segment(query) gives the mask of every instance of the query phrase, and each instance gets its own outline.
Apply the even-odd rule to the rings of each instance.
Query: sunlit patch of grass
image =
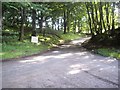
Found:
[[[62,37],[64,40],[72,40],[80,38],[81,34],[67,33],[69,34],[63,34]]]
[[[11,30],[7,29],[4,31],[8,32]]]
[[[0,55],[4,55],[6,53],[0,53]]]
[[[28,42],[30,43],[26,42],[28,43],[19,42],[18,43],[10,44],[5,44],[7,45],[3,44],[2,51],[2,53],[5,53],[2,55],[2,59],[13,58],[18,58],[18,57],[30,55],[39,53],[40,52],[47,50],[49,47],[46,45],[39,45],[35,44]]]
[[[61,43],[65,41],[60,39],[59,42]]]
[[[100,54],[104,56],[108,56],[113,57],[119,59],[120,59],[120,50],[116,50],[115,48],[100,48],[96,50],[98,54]]]

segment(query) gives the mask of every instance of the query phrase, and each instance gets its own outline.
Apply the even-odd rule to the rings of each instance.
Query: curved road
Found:
[[[82,39],[70,41],[70,43],[59,46],[56,48],[45,53],[40,55],[23,58],[19,59],[21,60],[6,61],[2,63],[2,87],[5,88],[118,88],[118,61],[115,59],[107,57],[105,57],[93,54],[87,51],[79,45],[83,42],[89,38],[80,38]]]

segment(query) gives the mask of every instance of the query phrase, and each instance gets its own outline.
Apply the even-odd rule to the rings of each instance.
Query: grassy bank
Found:
[[[110,48],[101,48],[97,49],[94,51],[101,55],[109,57],[112,57],[120,60],[120,49]]]
[[[17,58],[23,56],[25,56],[35,54],[46,50],[50,47],[46,45],[38,45],[28,42],[23,42],[25,43],[21,42],[17,42],[12,44],[11,43],[5,44],[3,44],[2,49],[2,54],[1,52],[2,59]]]
[[[99,41],[95,40],[94,39],[94,43],[91,39],[89,40],[88,40],[83,43],[82,42],[82,46],[86,48],[90,51],[92,51],[92,52],[103,56],[115,58],[120,60],[120,49],[117,45],[117,47],[113,45],[106,45],[103,43],[96,43]],[[106,41],[105,43],[108,43],[106,44],[110,43]]]
[[[47,50],[51,48],[56,44],[58,44],[62,41],[72,40],[75,39],[80,38],[81,35],[77,34],[70,33],[68,34],[61,34],[60,36],[61,38],[49,36],[47,37],[39,37],[40,42],[41,43],[37,44],[32,43],[28,40],[21,42],[15,41],[17,42],[6,42],[4,43],[3,41],[2,46],[2,50],[0,54],[0,56],[4,61],[4,59],[17,58],[24,56],[26,56],[39,53]]]

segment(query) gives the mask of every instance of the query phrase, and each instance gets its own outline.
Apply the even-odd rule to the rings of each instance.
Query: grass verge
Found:
[[[109,46],[105,45],[107,46],[100,44],[102,43],[98,44],[97,44],[94,42],[95,43],[91,42],[91,40],[88,40],[83,43],[82,44],[83,47],[96,54],[102,55],[103,56],[115,58],[119,60],[120,60],[120,48],[118,47],[113,46]],[[107,43],[107,42],[106,41],[106,43]]]
[[[71,33],[67,34],[62,34],[60,39],[56,37],[52,38],[54,37],[47,37],[51,39],[49,39],[43,43],[38,44],[40,45],[34,44],[28,41],[22,42],[17,42],[19,41],[15,42],[12,42],[2,43],[2,50],[0,54],[0,58],[2,58],[2,60],[13,58],[17,58],[21,57],[35,54],[46,51],[47,50],[53,47],[53,44],[59,44],[60,42],[60,40],[64,41],[77,39],[81,37],[81,36],[80,34],[76,34]]]
[[[112,57],[120,60],[120,50],[119,49],[111,48],[101,48],[97,49],[94,51],[101,55],[106,56]]]

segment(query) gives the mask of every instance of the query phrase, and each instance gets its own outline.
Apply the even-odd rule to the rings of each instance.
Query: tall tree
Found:
[[[40,33],[42,33],[43,29],[42,31],[43,25],[43,12],[42,11],[40,12],[39,23]]]
[[[111,33],[114,33],[115,25],[115,20],[114,22],[115,18],[114,12],[115,8],[115,2],[113,2],[112,13],[112,28]]]
[[[88,6],[89,6],[87,2],[85,2],[85,4],[87,11],[88,17],[89,27],[93,38],[94,34],[92,30],[91,20],[89,8]]]
[[[99,27],[100,25],[99,32],[101,35],[102,33],[103,28],[102,25],[102,14],[103,16],[102,11],[102,2],[99,3],[99,8],[100,18]]]
[[[21,6],[21,25],[20,29],[20,33],[19,37],[20,35],[19,40],[22,41],[23,41],[24,35],[24,30],[25,18],[26,17],[25,14],[25,8],[22,8]]]
[[[90,2],[91,8],[91,14],[92,20],[94,27],[95,33],[97,28],[96,26],[94,16],[94,7],[92,2]]]
[[[34,9],[32,9],[32,35],[35,36],[36,36],[36,10]]]
[[[99,25],[97,24],[99,23],[98,18],[98,12],[97,7],[97,3],[94,2],[95,14],[96,19],[95,17],[95,19],[96,23],[95,21],[96,29],[97,33],[98,31],[99,26],[98,28]]]
[[[66,8],[64,11],[64,34],[66,34],[67,30],[67,25],[66,22],[67,24],[66,19]]]
[[[110,26],[109,17],[109,2],[105,2],[106,13],[106,17],[108,30],[110,30]]]

